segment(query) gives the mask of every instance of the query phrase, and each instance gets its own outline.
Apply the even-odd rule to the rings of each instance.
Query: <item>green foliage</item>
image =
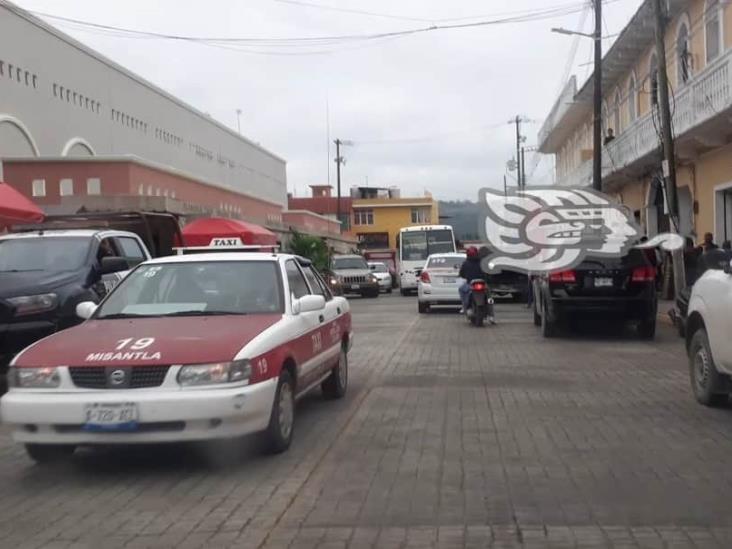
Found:
[[[322,272],[329,268],[329,250],[325,241],[321,238],[300,233],[292,229],[292,236],[289,243],[289,252],[304,257],[311,260],[316,269]]]

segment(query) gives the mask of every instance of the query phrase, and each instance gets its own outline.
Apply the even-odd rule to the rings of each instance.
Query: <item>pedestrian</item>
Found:
[[[713,235],[710,231],[704,234],[704,238],[702,243],[700,247],[704,253],[711,250],[718,249],[718,246],[714,243],[713,239]]]
[[[607,145],[615,139],[614,131],[611,127],[607,129],[607,134],[604,140],[604,145]]]
[[[698,262],[700,254],[700,249],[694,246],[694,240],[690,237],[685,237],[685,246],[683,252],[684,265],[686,274],[687,287],[692,286],[698,277]]]

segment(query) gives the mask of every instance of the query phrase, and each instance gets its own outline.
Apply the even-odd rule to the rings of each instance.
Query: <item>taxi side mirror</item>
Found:
[[[306,295],[299,299],[293,301],[293,313],[298,314],[308,312],[318,311],[324,309],[326,304],[326,301],[324,297],[320,295]]]
[[[100,263],[102,275],[110,274],[124,271],[129,270],[130,267],[126,259],[119,257],[103,257]]]
[[[76,309],[76,315],[81,318],[85,320],[89,319],[93,315],[98,305],[91,301],[81,302],[82,303],[77,304]]]

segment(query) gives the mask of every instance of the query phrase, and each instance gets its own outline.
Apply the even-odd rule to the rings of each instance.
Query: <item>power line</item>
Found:
[[[523,15],[536,12],[536,9],[529,9],[459,17],[441,18],[417,17],[384,13],[332,6],[299,0],[272,0],[275,2],[292,5],[329,11],[381,18],[429,23],[441,23],[461,21],[491,17],[498,17],[518,15]],[[547,6],[543,9],[559,9],[577,7],[586,3],[573,2],[551,6]],[[618,0],[605,0],[605,3],[610,3]]]
[[[99,33],[114,37],[136,39],[157,39],[189,42],[228,49],[233,49],[247,53],[267,55],[319,54],[332,52],[327,50],[303,51],[315,47],[328,48],[361,42],[374,42],[437,31],[464,29],[506,24],[512,24],[539,21],[577,13],[585,9],[584,3],[565,5],[537,10],[486,20],[449,24],[435,24],[425,27],[378,33],[306,37],[272,38],[236,37],[195,36],[147,31],[98,23],[40,12],[31,12],[36,15],[60,22],[81,30]],[[278,48],[288,48],[296,51],[284,51]],[[606,0],[606,2],[615,2],[620,0]]]

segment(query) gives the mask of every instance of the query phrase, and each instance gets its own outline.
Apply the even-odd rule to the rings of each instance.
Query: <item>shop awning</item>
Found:
[[[220,218],[199,218],[185,225],[182,230],[183,239],[185,247],[201,247],[205,246],[219,247],[264,246],[277,246],[277,235],[261,226],[239,220]]]
[[[0,183],[0,227],[11,226],[15,224],[32,223],[37,223],[43,221],[45,214],[36,204],[8,184],[4,183]]]

